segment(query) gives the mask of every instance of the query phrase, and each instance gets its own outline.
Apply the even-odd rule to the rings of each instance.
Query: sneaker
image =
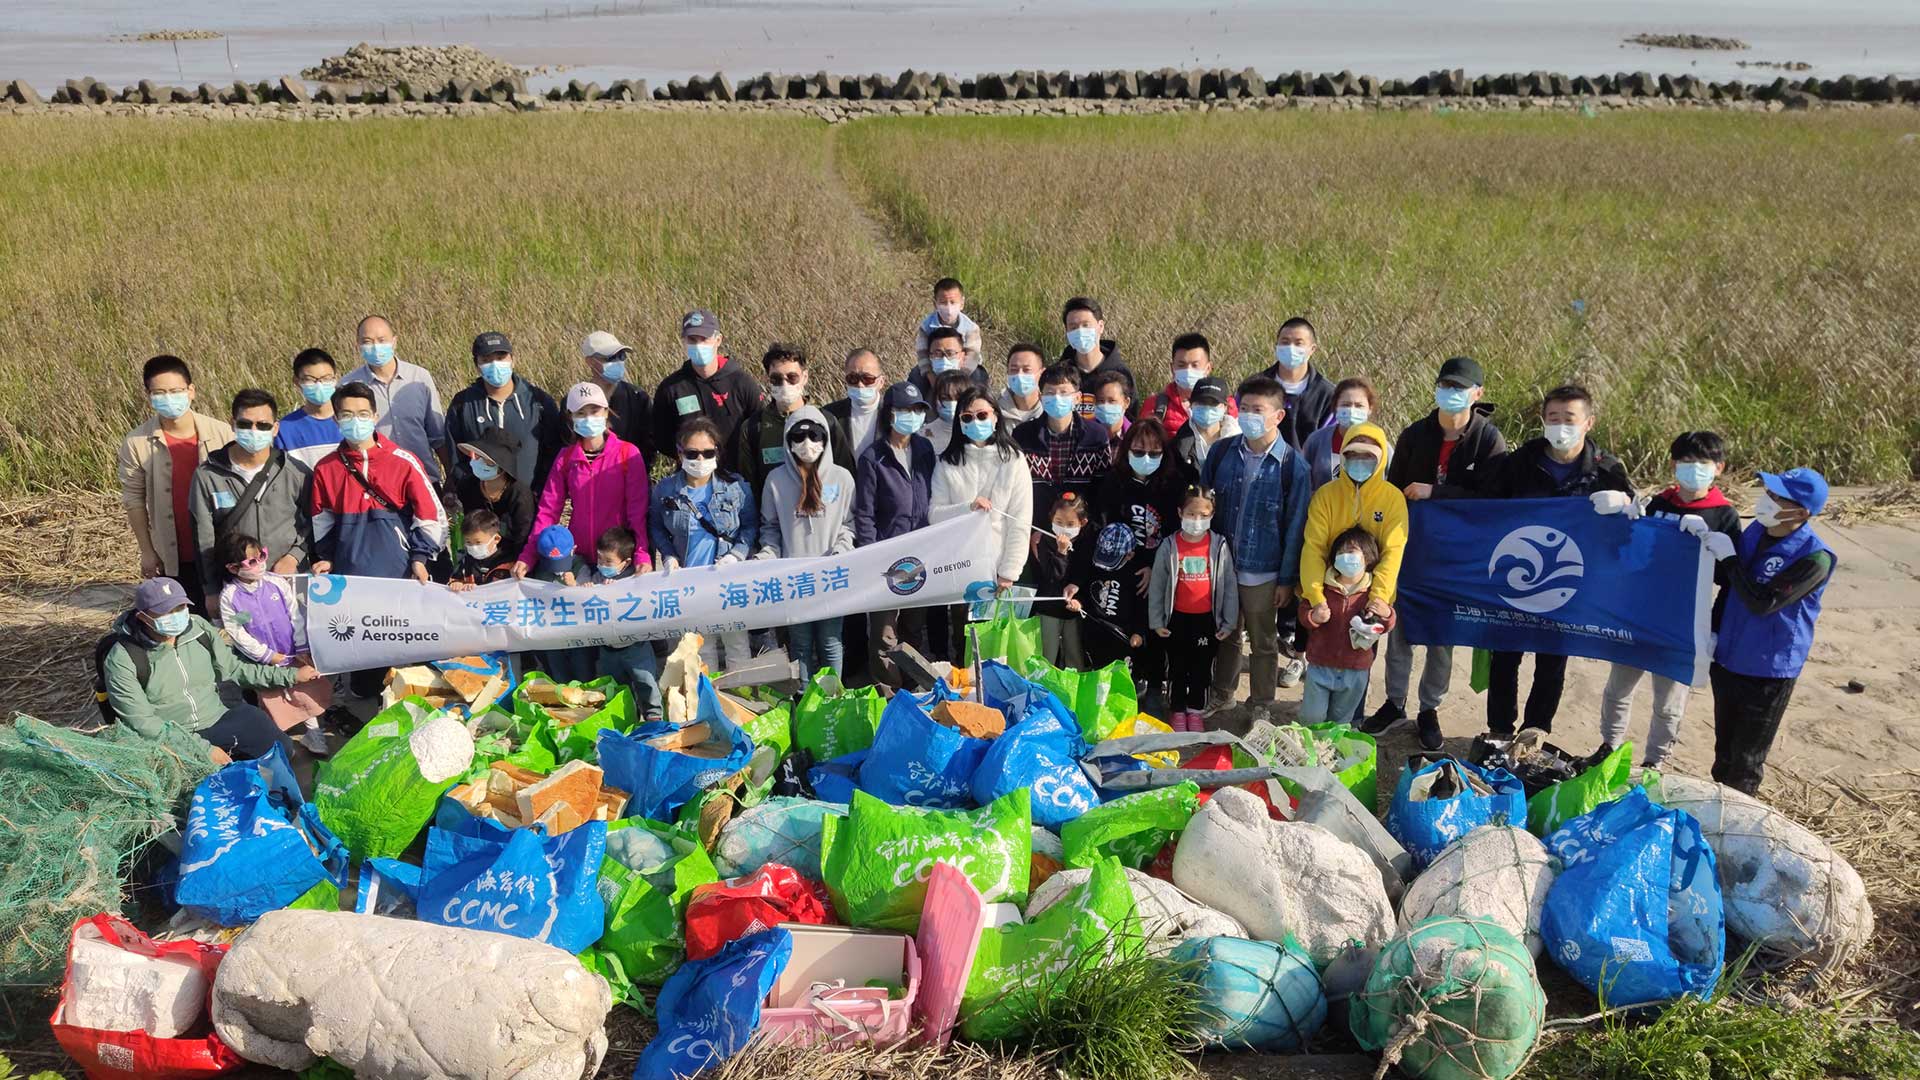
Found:
[[[317,757],[325,758],[330,756],[331,752],[325,736],[317,725],[311,725],[304,728],[296,738],[304,748]]]
[[[1306,664],[1302,658],[1283,656],[1280,663],[1278,675],[1278,685],[1283,688],[1290,688],[1298,685],[1304,675]]]
[[[1205,720],[1205,714],[1197,709],[1188,712],[1189,731],[1195,733],[1203,733],[1208,730]]]
[[[1359,725],[1359,730],[1366,735],[1378,736],[1405,722],[1407,718],[1403,706],[1393,701],[1389,700],[1384,702],[1377,711]]]
[[[1575,762],[1576,766],[1584,770],[1598,765],[1614,752],[1616,748],[1610,744],[1603,742],[1599,748],[1590,755]]]
[[[1416,720],[1419,743],[1423,750],[1431,752],[1442,750],[1444,741],[1437,715],[1437,711],[1432,709],[1421,709]]]

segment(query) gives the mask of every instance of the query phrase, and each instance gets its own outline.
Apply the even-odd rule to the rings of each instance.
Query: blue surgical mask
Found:
[[[183,608],[166,614],[155,617],[153,623],[155,630],[162,636],[173,637],[185,632],[189,628],[191,621],[190,611]]]
[[[1173,380],[1180,388],[1190,391],[1206,375],[1197,368],[1179,368],[1173,371]]]
[[[1067,332],[1067,339],[1070,346],[1076,353],[1089,355],[1095,353],[1099,347],[1099,331],[1093,327],[1082,327]]]
[[[930,363],[933,371],[937,374],[958,370],[960,366],[960,362],[958,358],[939,355],[930,356]]]
[[[480,458],[473,458],[469,463],[470,471],[475,478],[481,480],[490,480],[496,478],[500,475],[500,470],[497,465]]]
[[[1363,483],[1373,475],[1378,465],[1372,458],[1344,458],[1344,470],[1349,477],[1357,483]]]
[[[1350,578],[1356,577],[1365,570],[1364,559],[1360,553],[1349,550],[1344,550],[1335,554],[1333,558],[1333,564],[1337,573],[1343,577]]]
[[[1675,479],[1681,489],[1687,491],[1705,491],[1710,487],[1715,477],[1714,465],[1709,462],[1678,462],[1674,468]]]
[[[695,343],[686,345],[685,350],[688,361],[696,367],[703,369],[713,367],[717,360],[717,345],[709,343]]]
[[[879,390],[878,386],[854,386],[849,388],[848,394],[851,401],[863,408],[872,406],[878,400]]]
[[[924,413],[917,409],[896,411],[893,415],[891,426],[895,432],[904,435],[914,435],[923,428],[926,419]]]
[[[354,443],[363,442],[373,437],[377,421],[369,417],[336,417],[336,425],[343,440]]]
[[[942,401],[937,403],[937,410],[939,415],[942,420],[950,422],[955,418],[957,402],[953,401]]]
[[[606,430],[607,421],[605,416],[600,414],[576,416],[573,421],[573,429],[576,434],[584,438],[593,438],[603,435]]]
[[[1467,411],[1471,406],[1471,389],[1441,385],[1436,387],[1434,394],[1435,406],[1443,413],[1456,414]]]
[[[1265,435],[1267,428],[1266,417],[1262,414],[1242,411],[1239,416],[1239,425],[1243,436],[1250,441],[1258,440]]]
[[[1225,409],[1224,405],[1195,405],[1191,411],[1191,422],[1201,428],[1211,428],[1220,423],[1224,417]]]
[[[984,443],[991,439],[995,432],[996,426],[992,421],[977,420],[967,422],[962,425],[962,431],[966,438],[975,442]]]
[[[1034,393],[1037,388],[1037,376],[1030,373],[1008,374],[1007,381],[1007,388],[1013,395],[1023,397]]]
[[[237,429],[234,434],[234,442],[249,453],[255,453],[268,449],[272,444],[274,433],[270,431],[260,431],[252,429]]]
[[[496,388],[506,385],[512,380],[513,367],[510,361],[484,362],[479,367],[479,371],[483,379],[488,385]]]
[[[1125,417],[1125,405],[1117,403],[1099,403],[1094,406],[1094,415],[1097,421],[1110,427],[1117,424]]]
[[[601,377],[610,382],[618,382],[622,381],[626,372],[626,360],[612,360],[604,363],[600,370]]]
[[[384,367],[393,361],[395,353],[395,344],[390,343],[368,343],[360,345],[360,354],[364,362],[371,366],[378,367]]]
[[[602,565],[596,565],[596,571],[599,576],[603,578],[610,579],[615,577],[623,571],[625,567]]]
[[[1148,477],[1159,470],[1163,454],[1155,453],[1129,452],[1128,458],[1129,466],[1136,475],[1142,477]]]
[[[1276,345],[1275,352],[1276,360],[1280,368],[1284,370],[1295,370],[1308,362],[1308,349],[1304,346],[1290,344]]]
[[[160,416],[166,419],[173,419],[185,414],[190,409],[190,398],[186,391],[149,394],[149,399],[153,410]]]
[[[305,400],[316,406],[328,403],[333,396],[337,387],[337,381],[331,380],[317,383],[300,383],[300,389]]]
[[[1046,415],[1055,419],[1065,418],[1073,414],[1077,408],[1078,400],[1077,395],[1069,394],[1051,394],[1042,398],[1041,405]]]
[[[1370,409],[1365,406],[1341,406],[1336,409],[1335,413],[1336,423],[1342,430],[1366,422],[1370,416]]]

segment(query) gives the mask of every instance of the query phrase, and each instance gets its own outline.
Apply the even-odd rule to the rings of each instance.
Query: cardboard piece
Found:
[[[487,818],[512,828],[535,824],[545,825],[549,836],[559,835],[589,821],[617,821],[623,814],[631,794],[604,785],[602,769],[584,761],[572,762],[548,776],[501,761],[495,761],[483,780],[455,786],[446,793],[477,817]]]
[[[516,793],[517,815],[524,821],[545,820],[554,805],[564,803],[570,808],[575,825],[589,819],[597,803],[604,773],[599,767],[584,761],[572,761],[537,782],[520,787]]]

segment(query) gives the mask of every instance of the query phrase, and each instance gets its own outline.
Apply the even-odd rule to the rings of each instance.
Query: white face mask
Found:
[[[1756,498],[1754,504],[1754,519],[1764,527],[1773,527],[1778,525],[1782,509],[1769,493],[1763,489]]]
[[[497,542],[492,544],[484,543],[465,544],[465,551],[468,556],[477,560],[486,560],[493,556],[497,548]]]
[[[934,309],[938,318],[943,324],[951,326],[955,324],[958,317],[961,313],[962,304],[953,302],[936,303]]]
[[[821,457],[825,448],[823,443],[810,440],[789,444],[791,452],[799,461],[810,464],[818,461]]]
[[[1554,449],[1563,453],[1580,444],[1583,434],[1579,426],[1572,424],[1549,424],[1544,427],[1544,436]]]
[[[1190,537],[1197,538],[1204,535],[1210,530],[1211,522],[1211,516],[1183,516],[1181,520],[1181,531]]]
[[[799,402],[803,396],[804,388],[797,385],[783,383],[773,386],[771,393],[775,402],[783,406],[790,406]]]
[[[697,479],[711,476],[717,468],[717,458],[701,458],[683,457],[681,461],[682,469],[689,477]]]
[[[1057,536],[1071,540],[1077,537],[1081,531],[1081,527],[1077,525],[1064,525],[1056,523],[1052,527],[1053,533]]]

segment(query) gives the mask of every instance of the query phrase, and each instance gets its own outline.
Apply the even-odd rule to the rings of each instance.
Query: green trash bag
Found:
[[[447,713],[436,711],[421,698],[405,698],[377,714],[317,769],[313,802],[321,820],[356,858],[396,857],[403,853],[431,818],[438,799],[471,767],[475,742],[462,721]]]
[[[1623,796],[1633,785],[1631,778],[1633,743],[1625,742],[1600,762],[1584,770],[1573,778],[1548,786],[1527,800],[1527,830],[1543,839],[1566,822]]]
[[[557,746],[549,721],[543,717],[537,720],[523,719],[497,704],[480,712],[468,721],[468,730],[474,734],[475,754],[471,766],[460,778],[461,784],[484,779],[494,762],[500,761],[541,774],[552,773],[559,765]]]
[[[1349,1028],[1363,1049],[1385,1051],[1383,1067],[1395,1066],[1415,1080],[1505,1080],[1524,1064],[1541,1032],[1546,1003],[1530,952],[1512,933],[1488,921],[1435,915],[1390,941],[1381,952],[1362,990],[1349,999]]]
[[[1167,842],[1182,832],[1199,807],[1199,785],[1191,780],[1176,785],[1130,794],[1102,804],[1062,826],[1061,834],[1066,868],[1087,868],[1112,855],[1130,869],[1145,869]]]
[[[838,914],[849,926],[916,932],[925,898],[927,876],[936,862],[947,862],[967,876],[987,903],[1008,902],[1023,905],[1027,900],[1031,866],[1031,808],[1028,788],[1020,788],[974,811],[944,811],[894,806],[856,789],[845,819],[826,817],[822,830],[823,875]]]
[[[1145,943],[1137,925],[1133,894],[1124,870],[1116,859],[1097,860],[1088,879],[1032,920],[983,931],[959,1011],[963,1036],[974,1041],[996,1040],[1021,1035],[1020,1019],[1039,996],[1056,986],[1059,973],[1081,963],[1100,963],[1110,957],[1138,955]]]
[[[1016,671],[1023,670],[1028,662],[1043,655],[1039,617],[1017,617],[1011,604],[997,601],[993,618],[983,621],[969,623],[966,628],[966,664],[975,665],[981,658],[998,660]]]
[[[793,747],[792,726],[791,722],[792,712],[789,704],[782,703],[769,706],[765,712],[739,725],[752,741],[757,750],[771,747],[776,752],[775,762],[789,754]]]
[[[636,725],[638,710],[631,691],[611,677],[561,684],[601,692],[606,696],[605,703],[589,716],[574,723],[563,723],[549,712],[549,707],[529,701],[523,696],[528,684],[535,681],[555,682],[550,676],[538,671],[524,673],[512,696],[513,713],[528,725],[535,737],[528,740],[553,748],[556,766],[575,760],[597,761],[596,743],[599,732],[608,727],[625,733]]]
[[[1054,693],[1072,711],[1080,726],[1083,737],[1092,745],[1114,735],[1115,728],[1138,715],[1138,698],[1134,682],[1124,661],[1116,661],[1102,668],[1086,672],[1057,668],[1035,655],[1024,666],[1012,665],[1016,671]]]
[[[1330,721],[1308,727],[1316,740],[1321,764],[1330,769],[1354,797],[1368,810],[1377,812],[1377,740],[1345,723]]]
[[[687,898],[695,887],[720,880],[710,858],[693,833],[673,826],[636,817],[610,823],[597,886],[605,906],[605,933],[593,947],[579,954],[584,964],[607,979],[617,999],[644,1011],[639,985],[659,986],[685,960],[683,921]]]
[[[817,764],[868,748],[872,745],[885,702],[878,689],[870,686],[852,690],[846,689],[837,674],[829,669],[816,673],[792,712],[793,748],[810,752]]]

